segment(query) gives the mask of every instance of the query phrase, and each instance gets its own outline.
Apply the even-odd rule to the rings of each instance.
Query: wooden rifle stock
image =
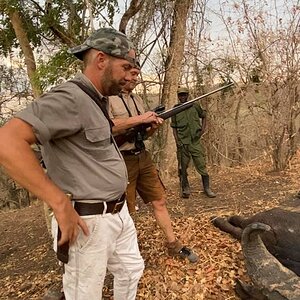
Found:
[[[165,120],[193,106],[193,103],[207,97],[211,95],[227,88],[233,85],[233,83],[226,84],[228,85],[223,86],[205,94],[186,102],[178,105],[172,108],[157,114],[158,116],[159,117]],[[142,124],[135,127],[128,129],[126,133],[114,136],[114,138],[118,147],[122,146],[125,142],[134,142],[135,135],[139,132],[145,132],[145,130],[149,127],[151,127],[151,124]]]

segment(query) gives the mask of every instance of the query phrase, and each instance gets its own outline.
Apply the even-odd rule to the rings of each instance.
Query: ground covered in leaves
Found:
[[[144,205],[140,203],[140,210],[134,217],[138,233],[141,252],[145,260],[145,270],[139,286],[137,299],[158,300],[168,299],[189,300],[212,299],[221,300],[238,299],[233,291],[236,277],[248,281],[245,269],[240,245],[228,235],[211,226],[210,218],[214,216],[238,214],[245,215],[264,210],[276,206],[282,201],[296,193],[299,189],[299,179],[300,155],[298,155],[286,172],[270,172],[270,164],[257,164],[234,168],[229,168],[218,170],[211,169],[212,186],[218,195],[216,199],[209,199],[205,197],[200,186],[198,177],[192,171],[190,176],[192,192],[190,199],[183,200],[178,197],[178,189],[177,178],[168,183],[168,205],[172,218],[175,231],[179,239],[186,245],[193,248],[200,255],[200,261],[195,265],[182,260],[168,257],[165,247],[163,235],[157,226],[150,210]],[[1,267],[0,278],[0,300],[31,299],[41,299],[46,290],[53,285],[59,285],[61,278],[61,270],[57,263],[54,253],[51,249],[51,241],[45,223],[43,209],[41,203],[37,202],[30,207],[19,210],[0,213],[0,263]],[[104,299],[112,299],[111,279],[108,275],[104,290]]]

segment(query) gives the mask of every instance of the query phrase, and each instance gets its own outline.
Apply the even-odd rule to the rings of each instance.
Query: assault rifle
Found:
[[[233,82],[226,85],[216,89],[198,97],[181,104],[177,105],[174,107],[165,111],[163,111],[164,106],[160,106],[153,110],[157,113],[158,117],[159,117],[165,120],[193,106],[193,103],[225,89],[233,85]],[[147,137],[146,133],[146,129],[152,125],[150,124],[142,124],[135,127],[128,129],[126,133],[114,136],[114,138],[119,148],[121,146],[126,142],[132,143],[137,141],[141,142]]]

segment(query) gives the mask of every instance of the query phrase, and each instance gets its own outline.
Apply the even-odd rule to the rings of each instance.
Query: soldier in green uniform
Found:
[[[181,193],[181,198],[189,198],[190,194],[190,188],[188,178],[187,170],[191,157],[198,173],[201,174],[204,192],[208,197],[213,198],[217,196],[210,188],[210,179],[206,167],[205,152],[200,140],[205,130],[206,124],[206,111],[202,109],[199,103],[194,103],[186,110],[172,117],[171,122],[171,126],[173,129],[173,133],[176,143],[177,149],[178,169],[180,181]],[[177,92],[178,97],[180,104],[188,101],[189,91],[186,87],[180,87]]]

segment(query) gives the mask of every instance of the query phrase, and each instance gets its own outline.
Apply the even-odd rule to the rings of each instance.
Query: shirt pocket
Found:
[[[80,146],[83,151],[83,155],[87,155],[94,160],[99,161],[103,161],[103,159],[108,159],[114,155],[114,147],[112,141],[111,134],[109,126],[104,127],[90,128],[86,128],[83,133],[84,138]]]
[[[183,111],[182,113],[179,113],[176,117],[176,121],[174,122],[177,129],[178,128],[182,128],[186,127],[186,126],[188,122],[188,120],[186,115]]]
[[[107,145],[111,143],[111,134],[110,129],[106,126],[101,128],[100,127],[96,128],[91,128],[85,129],[84,133],[86,140],[90,143],[102,145]]]
[[[128,118],[129,116],[129,114],[126,108],[122,102],[122,107],[114,107],[112,111],[111,111],[113,118]]]

